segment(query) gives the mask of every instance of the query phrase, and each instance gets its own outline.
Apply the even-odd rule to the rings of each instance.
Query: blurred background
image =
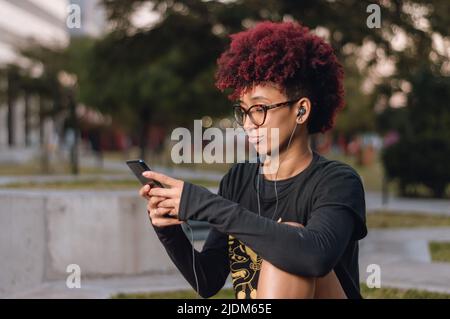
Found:
[[[194,120],[201,120],[203,131],[213,126],[223,131],[234,126],[230,101],[213,86],[216,60],[229,44],[228,35],[245,29],[262,20],[299,21],[332,44],[345,69],[346,108],[338,115],[334,130],[312,137],[313,148],[326,157],[349,163],[360,173],[364,183],[370,235],[361,242],[360,275],[364,297],[373,298],[446,298],[450,296],[450,87],[450,3],[445,0],[324,1],[188,0],[71,0],[0,0],[0,297],[70,298],[75,297],[107,298],[112,297],[191,297],[187,284],[171,263],[149,224],[144,204],[137,196],[138,184],[124,164],[125,159],[142,158],[154,169],[217,191],[218,182],[232,164],[212,163],[174,163],[171,158],[173,128],[185,127],[193,131]],[[77,264],[81,271],[81,288],[69,289],[66,284],[69,264]],[[382,288],[370,288],[368,265],[380,265]],[[195,227],[195,245],[200,249],[208,231],[208,225],[197,223]],[[230,281],[218,296],[231,297]],[[247,143],[242,135],[230,142]]]

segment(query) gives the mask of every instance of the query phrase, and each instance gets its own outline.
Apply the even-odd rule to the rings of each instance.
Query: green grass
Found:
[[[429,248],[431,255],[432,261],[435,262],[450,262],[450,242],[440,242],[432,241],[430,242],[429,243]]]
[[[338,155],[331,153],[323,155],[327,158],[331,160],[336,160],[345,163],[349,165],[357,171],[363,181],[365,191],[382,191],[382,180],[384,173],[384,169],[381,161],[378,154],[375,160],[371,165],[367,166],[358,165],[356,157],[342,155]],[[397,187],[395,183],[392,182],[388,184],[388,189],[391,194],[396,194],[397,190]]]
[[[368,288],[365,284],[361,284],[361,293],[364,298],[369,299],[450,299],[450,294],[431,292],[421,290],[411,289],[383,288]],[[149,293],[137,293],[127,294],[121,293],[114,296],[111,298],[120,299],[195,299],[196,295],[194,291],[190,290],[181,290],[181,291]],[[232,289],[222,289],[219,293],[211,299],[234,299],[234,293]]]
[[[113,180],[109,181],[100,179],[90,179],[86,180],[82,180],[45,182],[12,183],[1,186],[1,188],[16,189],[34,189],[45,190],[49,189],[66,190],[128,190],[137,189],[141,186],[138,181],[134,179]],[[187,180],[186,181],[206,187],[218,187],[218,182],[198,179]]]
[[[71,174],[71,171],[69,165],[58,165],[52,164],[49,172],[44,172],[38,164],[34,163],[27,164],[23,164],[19,165],[15,164],[0,164],[0,176],[20,176],[53,175],[64,175]],[[110,170],[94,167],[80,167],[80,175],[87,175],[106,174],[110,175],[115,174],[121,174],[122,172],[115,170]]]
[[[411,289],[385,288],[368,288],[365,284],[361,284],[361,293],[364,298],[369,299],[450,299],[450,294],[443,293],[431,292],[423,290]]]
[[[197,171],[209,171],[218,172],[226,174],[233,164],[231,163],[204,163],[206,162],[198,163],[184,163],[176,164],[172,161],[171,154],[171,147],[164,149],[161,154],[156,154],[150,151],[147,154],[145,160],[150,166],[150,167],[154,166],[175,167],[181,169],[187,169]],[[104,155],[105,160],[124,161],[128,159],[137,158],[141,158],[140,152],[138,148],[134,147],[128,152],[105,152]]]
[[[192,290],[180,290],[178,291],[165,292],[143,293],[129,293],[131,294],[120,293],[112,297],[114,299],[196,299],[196,293]],[[232,289],[223,289],[218,293],[210,299],[234,299],[234,293]]]
[[[349,165],[355,169],[363,180],[364,187],[366,191],[376,191],[381,192],[382,190],[384,171],[383,165],[379,154],[376,154],[374,162],[370,165],[364,166],[357,163],[357,157],[347,156],[340,154],[329,153],[324,156],[329,159],[340,161]],[[410,197],[419,198],[433,198],[432,192],[429,188],[422,184],[416,184],[414,185],[409,185],[407,188]],[[397,178],[389,181],[387,186],[389,194],[393,194],[399,197],[399,188]],[[450,193],[450,184],[446,186],[445,197],[449,199]]]
[[[92,190],[90,189],[101,190],[114,190],[138,188],[139,184],[134,180],[122,180],[106,181],[99,179],[93,179],[91,180],[77,180],[66,182],[68,181],[40,182],[16,183],[5,184],[2,188],[15,189],[36,189],[45,190],[49,189],[66,190],[80,190],[85,189]]]
[[[380,211],[367,214],[367,224],[368,228],[403,228],[426,227],[450,227],[450,216],[434,215],[415,213],[395,213],[387,211]]]

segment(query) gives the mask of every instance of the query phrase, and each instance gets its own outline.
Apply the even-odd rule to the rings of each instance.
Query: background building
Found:
[[[90,1],[78,0],[74,1],[64,0],[43,1],[39,0],[0,0],[0,70],[11,64],[27,67],[30,62],[19,54],[18,49],[25,47],[31,43],[35,43],[47,47],[63,47],[68,45],[71,36],[90,36],[95,37],[101,34],[105,24],[105,17],[103,8],[98,5],[98,1]],[[30,96],[27,107],[31,113],[28,137],[28,142],[25,136],[25,102],[22,95],[13,101],[12,106],[8,108],[6,96],[0,99],[0,149],[9,148],[6,161],[12,161],[32,153],[23,149],[35,147],[39,142],[36,114],[37,97]],[[80,9],[81,21],[80,28],[69,29],[66,24],[67,16],[70,11],[70,4],[78,5]],[[52,136],[53,126],[52,120],[46,121],[44,129],[48,135]],[[8,139],[8,125],[14,125],[12,137]],[[1,86],[8,87],[8,81],[3,80]]]

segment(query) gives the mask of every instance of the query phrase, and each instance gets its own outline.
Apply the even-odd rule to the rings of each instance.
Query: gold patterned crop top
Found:
[[[236,299],[256,299],[257,286],[260,268],[261,268],[262,259],[250,248],[245,245],[239,240],[229,234],[228,239],[228,251],[233,288],[234,288]]]

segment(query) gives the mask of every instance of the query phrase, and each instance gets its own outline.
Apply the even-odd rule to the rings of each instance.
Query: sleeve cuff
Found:
[[[183,184],[183,187],[180,199],[180,203],[179,207],[178,218],[181,221],[187,221],[188,219],[188,206],[190,190],[192,185],[191,183],[185,181]]]

